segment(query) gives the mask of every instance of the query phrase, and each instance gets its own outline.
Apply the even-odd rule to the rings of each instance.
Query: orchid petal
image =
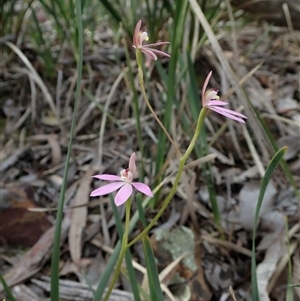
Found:
[[[101,180],[114,181],[122,181],[121,177],[116,175],[104,174],[100,174],[102,175],[94,175],[93,178],[96,178]]]
[[[115,191],[121,187],[127,184],[123,182],[113,182],[96,189],[91,192],[90,196],[99,196],[106,195],[114,191]]]
[[[209,101],[207,108],[208,107],[213,106],[223,106],[228,105],[228,103],[223,101],[217,100],[213,100]]]
[[[205,92],[209,81],[212,75],[212,71],[211,70],[205,80],[204,85],[203,83],[202,94],[202,106],[204,107],[206,106],[205,99]]]
[[[242,114],[239,113],[231,110],[222,108],[214,107],[210,107],[208,108],[224,116],[239,122],[244,123],[246,122],[242,119],[235,116],[239,116],[243,118],[248,118]]]
[[[116,206],[120,206],[121,205],[127,201],[131,195],[133,191],[132,185],[128,183],[126,183],[118,192],[115,197],[115,202]]]
[[[135,160],[136,162],[136,157],[135,153],[133,153],[130,158],[129,163],[129,167],[128,167],[131,172],[132,172],[133,176],[133,178],[136,172],[136,167]]]
[[[153,51],[145,48],[141,48],[140,50],[149,57],[154,60],[157,60],[157,56],[155,55]]]
[[[247,119],[248,118],[244,115],[238,112],[225,108],[221,108],[213,106],[208,108],[212,109],[216,109],[218,112],[221,112],[236,116],[240,117],[245,118]]]
[[[151,48],[146,48],[148,47],[143,46],[142,51],[144,50],[153,52],[154,53],[160,54],[160,55],[168,57],[171,57],[169,54],[163,51]]]
[[[143,45],[143,48],[148,48],[162,45],[166,44],[170,44],[170,42],[166,42],[168,41],[164,42],[160,42],[154,43]]]
[[[135,48],[138,48],[138,41],[139,43],[138,39],[141,26],[142,21],[140,20],[139,20],[136,25],[134,32],[133,40],[133,44]]]
[[[136,189],[142,193],[150,197],[153,197],[153,194],[151,190],[148,185],[147,185],[143,183],[137,182],[133,182],[132,185]]]

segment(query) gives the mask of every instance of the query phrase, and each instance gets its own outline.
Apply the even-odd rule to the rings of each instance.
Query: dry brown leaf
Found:
[[[44,212],[30,212],[27,208],[36,208],[33,191],[31,187],[13,187],[7,190],[5,189],[1,190],[0,233],[0,245],[24,247],[28,248],[34,245],[45,231],[52,226]]]
[[[79,261],[81,257],[82,245],[82,235],[84,228],[86,224],[87,216],[87,206],[82,206],[71,210],[72,212],[71,223],[69,231],[69,248],[72,260],[75,264],[79,264]],[[80,182],[79,186],[72,205],[77,206],[83,205],[88,203],[90,193],[90,189],[91,177],[95,171],[90,167],[82,178]]]
[[[57,138],[58,138],[57,135],[52,134],[48,136],[48,142],[51,148],[51,166],[54,167],[58,165],[61,161],[62,156],[60,144]]]
[[[260,300],[263,301],[270,301],[269,295],[268,292],[268,286],[270,279],[275,271],[277,266],[277,264],[280,258],[286,251],[282,236],[280,236],[269,248],[266,253],[265,256],[264,260],[257,266],[257,280],[259,291]]]
[[[38,272],[42,267],[45,262],[50,258],[54,235],[54,227],[53,227],[46,231],[34,246],[27,252],[15,263],[14,267],[7,272],[4,276],[8,286],[12,286],[23,281]],[[61,241],[64,241],[66,238],[70,223],[70,213],[67,213],[64,218],[62,224],[61,237]],[[2,283],[0,286],[0,293],[3,289]]]

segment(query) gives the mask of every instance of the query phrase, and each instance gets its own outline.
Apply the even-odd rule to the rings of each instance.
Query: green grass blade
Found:
[[[175,13],[174,24],[171,43],[172,47],[172,51],[170,60],[169,65],[167,87],[167,100],[165,106],[165,111],[163,121],[164,125],[168,132],[170,124],[172,113],[172,106],[174,102],[175,93],[176,85],[176,73],[177,65],[183,33],[184,28],[184,24],[187,10],[188,1],[177,1],[176,4]],[[166,145],[167,139],[163,131],[160,129],[158,140],[157,152],[156,165],[156,172],[157,174],[160,170],[163,164],[165,153],[168,148]],[[154,201],[160,197],[158,193]],[[155,205],[152,201],[151,206]],[[160,182],[161,178],[157,180]]]
[[[139,216],[140,222],[141,222],[143,227],[146,228],[147,225],[145,216],[144,209],[141,202],[141,198],[138,194],[137,197],[138,197],[137,200],[137,204]]]
[[[187,67],[188,71],[187,73],[190,86],[188,90],[189,102],[191,108],[191,112],[193,116],[193,121],[196,122],[201,108],[201,101],[199,97],[198,91],[198,87],[196,79],[196,75],[192,60],[189,52],[186,53],[187,63]]]
[[[95,105],[99,110],[100,112],[104,113],[104,112],[106,113],[109,120],[116,125],[119,129],[123,131],[127,138],[130,139],[130,134],[129,136],[128,132],[120,122],[109,112],[105,112],[105,108],[98,102],[96,100],[94,96],[94,95],[91,94],[89,90],[85,89],[83,89],[83,92],[88,99],[95,104]]]
[[[252,107],[260,123],[266,134],[275,152],[279,151],[278,150],[278,147],[272,134],[268,127],[265,123],[263,119],[261,118],[259,113],[255,107],[251,104]],[[300,193],[297,187],[297,185],[295,181],[287,163],[285,160],[281,160],[280,164],[283,169],[288,180],[291,184],[293,188],[295,194],[298,198],[299,201],[300,199]]]
[[[73,138],[75,128],[76,124],[76,115],[80,98],[81,92],[82,65],[83,63],[83,34],[82,21],[81,2],[80,0],[76,0],[76,5],[77,19],[78,25],[79,55],[77,63],[77,82],[76,87],[74,109],[72,118],[72,122],[70,132],[70,136],[67,153],[62,185],[60,195],[57,214],[56,218],[54,238],[52,255],[51,262],[51,301],[55,301],[59,300],[59,270],[60,248],[61,230],[63,215],[63,211],[67,181],[69,167],[69,163],[71,154]]]
[[[43,36],[43,34],[38,20],[36,14],[35,10],[32,10],[32,14],[35,25],[36,25],[37,43],[40,54],[44,62],[45,69],[48,76],[52,78],[53,78],[55,74],[55,65],[52,54],[50,50],[50,48],[47,44]]]
[[[139,150],[142,156],[144,156],[144,141],[142,135],[141,117],[140,114],[138,98],[138,94],[134,83],[134,77],[132,69],[130,57],[128,51],[128,47],[126,47],[125,50],[127,66],[128,66],[128,73],[127,71],[128,77],[128,83],[129,87],[133,94],[132,98],[133,106],[132,104],[134,115],[134,117],[136,121],[136,133],[138,142]],[[144,164],[143,160],[142,160],[139,165],[139,173],[140,181],[142,181],[143,183],[144,177]]]
[[[148,277],[150,292],[151,300],[154,301],[160,300],[164,300],[164,299],[160,284],[156,262],[151,245],[150,240],[148,236],[143,236],[142,240],[144,251],[146,262],[147,273]]]
[[[157,269],[156,262],[151,246],[150,241],[148,236],[144,236],[142,240],[146,262],[146,264],[149,286],[151,299],[152,301],[157,300],[164,300],[163,295],[161,288]],[[144,210],[140,202],[139,201],[137,202],[140,219],[140,220],[144,228],[147,226]]]
[[[138,283],[134,269],[132,263],[132,259],[131,255],[130,250],[127,250],[125,257],[126,266],[127,266],[128,275],[135,301],[141,301],[139,292],[139,288]],[[124,233],[124,229],[120,218],[119,213],[115,204],[112,196],[110,194],[110,199],[113,212],[116,223],[119,239],[122,239]]]
[[[0,280],[7,295],[8,299],[8,300],[13,301],[17,301],[14,297],[10,289],[5,280],[5,279],[1,273],[0,274]]]
[[[132,25],[129,21],[126,16],[126,14],[120,14],[121,10],[122,12],[122,7],[117,5],[112,5],[112,1],[106,0],[99,0],[105,8],[111,15],[113,18],[116,24],[122,23],[123,26],[126,32],[131,36],[133,36],[133,29]]]
[[[121,248],[121,244],[120,239],[114,248],[114,251],[110,257],[107,263],[106,262],[106,267],[102,275],[94,295],[93,300],[93,301],[97,301],[102,300],[103,293],[104,293],[109,279],[111,275],[118,258]]]
[[[128,276],[131,286],[133,295],[135,301],[141,301],[140,295],[138,282],[136,276],[135,271],[132,264],[132,257],[130,251],[128,250],[125,255],[125,260],[127,268]]]
[[[256,252],[255,254],[256,248],[255,243],[257,226],[258,226],[259,215],[262,203],[267,186],[275,170],[286,152],[287,148],[283,147],[275,153],[269,164],[267,168],[264,176],[261,183],[259,196],[258,198],[255,215],[254,222],[253,230],[252,245],[251,271],[252,295],[252,300],[259,301],[259,293],[257,280],[256,267]]]

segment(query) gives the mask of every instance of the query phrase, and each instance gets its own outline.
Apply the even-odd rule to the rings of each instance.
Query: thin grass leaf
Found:
[[[112,1],[106,0],[99,0],[105,8],[111,15],[113,17],[116,24],[122,23],[126,32],[131,36],[133,36],[133,26],[130,25],[132,25],[126,17],[126,14],[120,14],[119,12],[123,11],[122,6],[118,5],[112,5]]]
[[[269,140],[275,152],[279,151],[278,150],[278,147],[274,138],[271,132],[268,127],[263,120],[260,115],[256,108],[251,104],[252,108],[254,111],[256,115],[256,116],[260,122],[261,125],[265,132],[265,133]],[[286,161],[284,159],[280,161],[281,166],[284,171],[287,178],[289,182],[292,185],[294,192],[300,202],[300,193],[297,187],[296,181],[295,181],[293,176]]]
[[[87,285],[89,289],[92,293],[94,295],[95,295],[95,291],[91,283],[90,282],[90,281],[85,273],[81,272],[82,277],[84,278],[85,282]]]
[[[265,192],[268,184],[275,170],[286,152],[287,148],[283,147],[275,153],[269,164],[267,168],[264,176],[261,183],[259,196],[258,198],[255,215],[254,221],[252,241],[252,249],[251,266],[251,270],[252,296],[252,300],[259,301],[259,292],[257,280],[256,267],[256,247],[255,243],[257,226],[258,226],[259,216],[260,211]]]
[[[141,222],[143,227],[146,228],[147,225],[145,216],[144,209],[141,202],[141,198],[138,194],[137,197],[138,197],[137,201],[137,204],[139,216],[140,222]]]
[[[140,294],[140,288],[138,284],[138,282],[135,271],[132,264],[132,258],[131,254],[129,250],[128,249],[125,255],[125,259],[128,275],[128,276],[131,286],[132,291],[134,298],[135,301],[141,301]]]
[[[49,77],[53,78],[55,74],[55,63],[53,59],[52,52],[51,54],[50,48],[47,44],[43,36],[39,22],[37,19],[36,13],[34,9],[33,8],[32,13],[33,18],[37,31],[36,29],[37,42],[38,48],[41,56],[44,62],[44,67],[45,65],[46,72],[49,76]]]
[[[196,80],[196,75],[192,60],[189,52],[186,52],[187,64],[187,73],[189,85],[188,94],[189,103],[191,110],[191,111],[193,118],[193,122],[196,122],[201,108],[201,104],[202,104],[199,98],[198,90],[198,86]]]
[[[14,25],[14,19],[17,17],[16,12],[15,6],[18,2],[15,0],[11,1],[8,1],[5,3],[2,2],[0,6],[0,12],[1,24],[0,31],[1,37],[3,37],[8,34],[13,34],[11,33],[15,32]],[[21,24],[25,14],[26,10],[22,6],[22,11],[18,14],[21,15],[18,23]],[[28,8],[30,6],[32,2],[28,4]],[[19,26],[16,27],[19,29]]]
[[[151,299],[152,301],[157,300],[164,300],[163,295],[160,284],[159,276],[154,255],[151,246],[150,241],[148,236],[143,236],[142,240],[144,251],[146,261],[146,265],[149,285]],[[147,226],[144,210],[140,202],[137,202],[139,215],[140,216],[140,220],[144,228]]]
[[[97,108],[98,108],[101,113],[105,112],[105,107],[98,102],[97,102],[94,96],[94,95],[91,94],[89,90],[85,89],[83,89],[83,91],[85,95],[90,101],[94,103]],[[122,130],[127,138],[130,139],[130,137],[127,130],[125,130],[121,123],[109,112],[106,112],[107,116],[107,118],[121,130]]]
[[[146,263],[147,272],[149,285],[151,300],[153,301],[164,300],[163,294],[161,289],[156,262],[151,246],[151,244],[148,236],[144,236],[142,239]]]
[[[78,27],[78,33],[79,47],[78,49],[79,55],[77,63],[77,79],[75,96],[74,109],[72,118],[72,122],[70,132],[70,136],[65,164],[64,172],[57,213],[55,225],[55,229],[53,247],[51,262],[51,301],[55,301],[59,300],[59,267],[60,251],[61,229],[62,224],[65,195],[67,184],[68,173],[72,147],[73,139],[74,132],[76,124],[76,116],[81,93],[81,80],[82,76],[83,54],[83,32],[82,21],[81,2],[80,0],[76,0],[76,7]]]
[[[127,250],[125,256],[125,260],[127,268],[128,275],[135,301],[141,301],[140,296],[138,283],[134,269],[132,263],[132,257],[130,251],[131,250]],[[122,239],[124,233],[124,229],[120,217],[119,213],[113,199],[112,195],[110,195],[110,201],[113,212],[114,218],[115,218],[118,235],[120,240]]]
[[[56,24],[58,34],[61,39],[62,37],[62,43],[66,38],[66,31],[63,29],[65,28],[61,22],[61,19],[65,21],[69,29],[70,27],[70,22],[68,17],[65,13],[65,12],[62,8],[60,1],[52,1],[50,2],[51,6],[49,6],[47,2],[44,0],[39,0],[46,12],[52,16],[53,17]],[[55,3],[57,3],[60,9],[60,11],[57,11],[56,8]]]
[[[128,71],[128,80],[129,86],[133,94],[132,100],[133,102],[133,110],[136,123],[136,131],[139,148],[139,152],[140,151],[142,156],[144,156],[144,141],[142,137],[142,133],[141,120],[139,105],[138,99],[138,95],[134,82],[134,77],[131,64],[130,58],[127,47],[125,47],[126,63],[127,61]],[[144,163],[142,159],[141,164],[139,164],[139,171],[140,181],[142,181],[143,183],[144,177]]]
[[[17,301],[14,297],[12,293],[5,280],[5,279],[1,273],[0,274],[0,280],[7,295],[8,299],[8,300],[13,301]]]
[[[63,45],[67,39],[68,41],[68,45],[72,50],[75,55],[76,52],[74,46],[74,40],[72,44],[71,36],[75,34],[78,36],[78,31],[75,32],[71,30],[65,30],[70,29],[74,27],[71,23],[71,18],[67,15],[66,11],[74,10],[74,6],[73,2],[70,9],[63,7],[63,2],[65,6],[66,5],[64,1],[58,1],[60,0],[52,1],[48,2],[44,0],[39,0],[45,11],[47,13],[52,17],[55,23],[55,27],[58,37],[57,37],[61,45]],[[61,46],[56,57],[52,57],[53,64],[56,65],[59,60],[60,59],[64,49],[65,48]],[[49,68],[47,60],[42,53],[41,55],[45,62],[45,68]],[[47,47],[46,52],[46,56],[48,52],[52,53]],[[40,24],[36,24],[37,30],[40,30],[39,25]],[[76,16],[72,19],[76,21]]]
[[[102,274],[93,298],[93,301],[97,301],[102,300],[102,297],[104,293],[109,279],[111,275],[118,258],[121,248],[121,241],[119,240],[115,246],[114,249],[114,251],[107,262],[106,265],[105,269]]]
[[[165,106],[165,111],[163,121],[163,123],[168,132],[171,120],[172,112],[172,108],[174,100],[176,85],[176,73],[177,65],[183,33],[184,25],[187,9],[188,1],[176,1],[175,16],[173,22],[174,23],[171,42],[172,48],[171,58],[170,58],[168,74],[167,91],[167,100]],[[167,138],[162,130],[160,130],[158,138],[157,154],[156,161],[156,173],[159,172],[163,164],[165,153],[168,148],[166,144],[167,144]],[[153,208],[159,197],[159,192],[155,197],[153,202],[150,203]],[[160,182],[160,179],[157,181]]]

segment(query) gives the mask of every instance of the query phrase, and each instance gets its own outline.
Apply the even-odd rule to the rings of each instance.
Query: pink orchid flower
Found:
[[[133,153],[130,158],[129,163],[129,167],[121,171],[119,176],[107,174],[97,175],[93,176],[93,177],[101,180],[112,181],[114,182],[105,185],[92,191],[90,195],[91,197],[105,195],[115,191],[119,189],[115,197],[115,202],[116,206],[119,206],[126,202],[133,193],[133,187],[144,194],[148,196],[153,197],[152,192],[148,185],[138,182],[132,182],[136,173],[136,166],[135,162],[136,158],[135,153]]]
[[[208,83],[212,75],[212,70],[208,75],[204,83],[202,91],[202,106],[206,108],[214,111],[224,116],[239,122],[241,123],[245,123],[245,122],[242,118],[247,118],[245,115],[223,107],[229,103],[222,101],[219,100],[219,96],[217,95],[218,91],[219,90],[209,89],[207,92],[206,90]]]
[[[151,47],[167,44],[169,44],[169,42],[161,42],[144,45],[143,46],[143,41],[147,41],[149,39],[148,35],[146,31],[141,31],[141,25],[142,21],[140,20],[139,20],[135,27],[133,41],[133,46],[135,49],[139,49],[141,51],[149,58],[153,60],[157,60],[157,58],[156,54],[158,54],[166,57],[170,57],[170,55],[165,52],[155,49]]]

